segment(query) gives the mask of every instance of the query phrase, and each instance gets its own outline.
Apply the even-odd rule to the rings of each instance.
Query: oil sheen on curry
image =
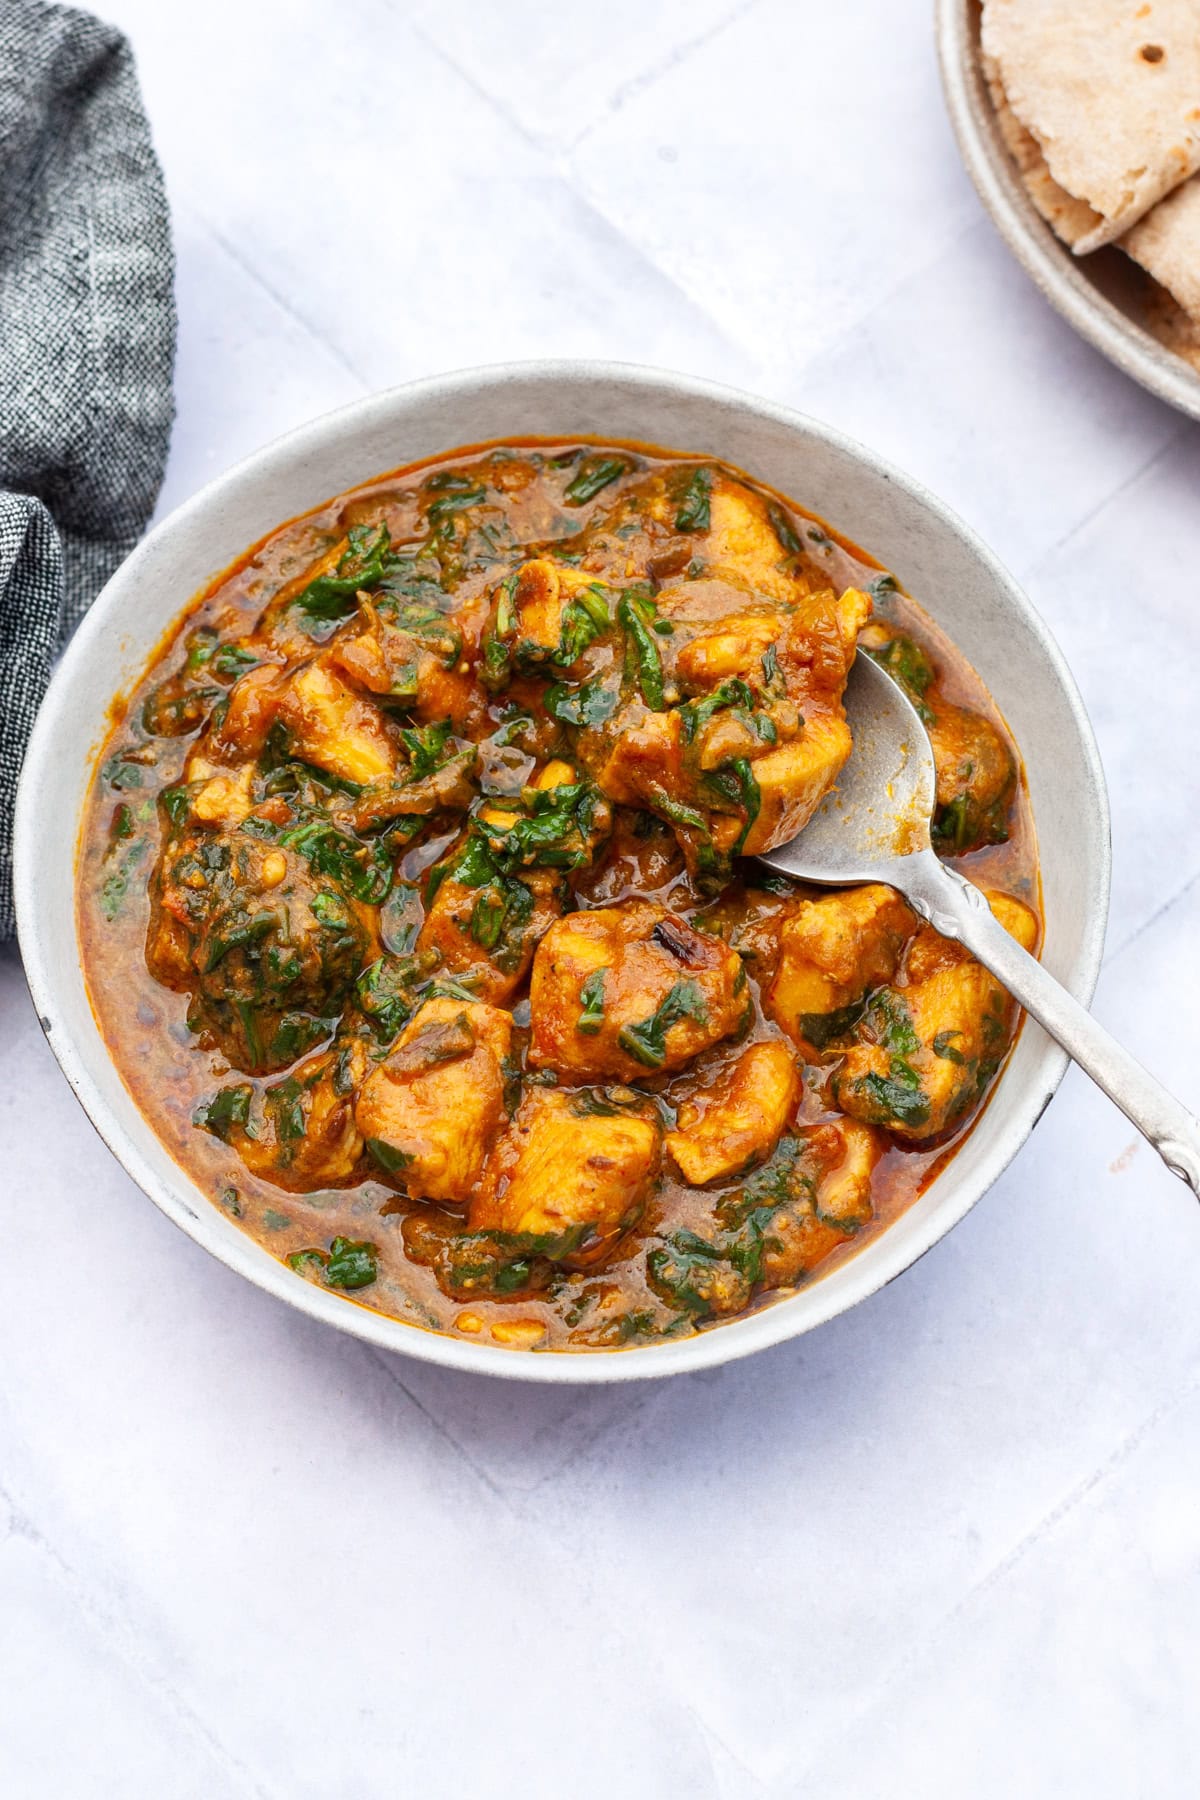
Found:
[[[969,1130],[1010,1048],[1018,1017],[996,981],[883,886],[806,890],[752,860],[801,831],[851,751],[842,690],[857,648],[882,662],[921,711],[938,763],[935,846],[986,892],[1001,922],[1029,948],[1038,942],[1036,849],[1015,746],[972,668],[890,576],[802,509],[720,463],[635,446],[528,441],[473,447],[375,481],[274,532],[189,609],[127,703],[101,757],[81,851],[80,932],[93,1005],[122,1076],[154,1129],[211,1199],[302,1279],[413,1324],[512,1347],[591,1351],[672,1339],[714,1326],[814,1278],[902,1211]]]

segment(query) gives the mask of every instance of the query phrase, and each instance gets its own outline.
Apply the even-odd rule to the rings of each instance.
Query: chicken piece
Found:
[[[377,695],[403,701],[411,717],[419,721],[449,721],[456,735],[471,735],[487,714],[485,700],[471,674],[468,659],[474,645],[467,645],[462,621],[446,617],[419,602],[398,603],[398,618],[393,618],[360,594],[355,629],[340,632],[325,655],[330,666],[357,687]]]
[[[367,692],[413,704],[434,674],[444,666],[441,656],[410,634],[385,625],[364,598],[359,604],[360,626],[356,631],[343,633],[332,642],[326,658],[326,666]]]
[[[935,847],[944,854],[958,855],[985,845],[1005,842],[1009,834],[1008,814],[1016,782],[1016,767],[1012,756],[996,728],[982,715],[940,702],[928,730],[936,767],[936,808],[931,831]]]
[[[872,1217],[871,1174],[887,1143],[882,1134],[851,1120],[804,1128],[782,1139],[769,1163],[755,1172],[742,1188],[716,1202],[709,1231],[675,1230],[646,1255],[648,1285],[668,1304],[699,1319],[742,1311],[757,1286],[776,1287],[793,1283],[842,1244]]]
[[[794,903],[780,933],[780,953],[775,975],[764,1000],[767,1013],[786,1031],[806,1058],[815,1061],[833,1037],[851,1025],[867,989],[892,979],[904,944],[916,927],[915,917],[903,899],[890,887],[873,884]]]
[[[238,825],[248,816],[254,805],[253,793],[255,769],[253,764],[247,763],[232,771],[199,772],[204,766],[190,758],[184,776],[189,783],[200,779],[201,783],[190,798],[191,817],[200,824],[231,828]]]
[[[792,1115],[800,1087],[800,1075],[791,1048],[775,1040],[748,1046],[717,1080],[679,1107],[676,1128],[665,1138],[667,1147],[686,1180],[694,1186],[729,1178],[769,1158]]]
[[[265,1091],[261,1118],[256,1121],[253,1135],[243,1126],[233,1125],[227,1138],[252,1174],[296,1193],[348,1183],[354,1174],[363,1150],[363,1139],[354,1119],[354,1091],[366,1072],[367,1054],[361,1040],[354,1039],[303,1062],[282,1081],[271,1084]]]
[[[703,933],[658,905],[632,902],[618,908],[569,914],[550,929],[535,954],[531,988],[531,1062],[572,1081],[631,1080],[649,1071],[675,1069],[742,1026],[750,1005],[741,959],[720,940]]]
[[[961,946],[939,936],[930,926],[922,926],[910,943],[900,983],[878,989],[869,1000],[858,1042],[847,1052],[830,1085],[838,1107],[850,1115],[885,1128],[904,1142],[925,1142],[961,1124],[983,1095],[1011,1043],[1016,1017],[1016,1006],[994,977]],[[1037,919],[1021,902],[999,894],[988,897],[996,917],[1024,947],[1032,949],[1037,935]]]
[[[562,875],[553,870],[531,870],[521,876],[471,887],[449,874],[442,880],[428,909],[417,940],[417,951],[436,951],[441,970],[469,983],[473,994],[495,1005],[510,1000],[528,973],[537,946],[563,912],[566,890]]]
[[[479,997],[498,1004],[508,999],[519,987],[530,967],[537,944],[562,913],[568,891],[560,869],[520,866],[521,874],[482,874],[475,865],[470,838],[452,857],[427,909],[417,944],[418,951],[435,951],[444,969],[469,980]],[[528,816],[526,811],[510,810],[498,803],[483,807],[477,822],[495,835],[501,849]],[[571,764],[557,758],[544,766],[530,787],[533,795],[574,787],[578,776]],[[590,851],[608,826],[610,808],[597,807],[589,825],[589,844],[574,840],[572,853]]]
[[[422,676],[417,696],[410,709],[411,717],[427,724],[449,718],[456,736],[473,736],[483,725],[487,715],[486,698],[468,667],[461,664],[452,668],[435,666]]]
[[[557,649],[562,635],[562,615],[571,584],[563,579],[563,570],[546,558],[538,558],[524,564],[519,572],[513,595],[513,602],[516,610],[518,637],[531,645],[549,651]]]
[[[595,777],[603,792],[616,803],[632,807],[646,807],[668,817],[674,808],[687,803],[691,785],[684,771],[682,720],[678,711],[648,713],[624,725],[622,731],[604,742],[607,755]]]
[[[810,1127],[799,1136],[800,1154],[794,1198],[771,1218],[763,1233],[761,1280],[769,1288],[791,1285],[816,1266],[873,1218],[871,1183],[873,1171],[887,1145],[882,1133],[852,1119]]]
[[[853,748],[850,730],[843,717],[817,716],[807,719],[801,737],[770,751],[751,764],[751,771],[757,788],[758,808],[740,853],[754,856],[791,840],[804,828],[836,781]]]
[[[279,704],[286,687],[286,675],[277,665],[264,663],[243,675],[232,687],[223,717],[201,747],[201,752],[221,762],[256,757],[262,753],[268,736],[278,714]]]
[[[338,778],[362,786],[395,775],[401,759],[380,708],[351,689],[333,668],[325,655],[302,665],[288,680],[277,703],[277,716],[287,728],[296,752],[305,760]]]
[[[584,650],[610,627],[609,602],[593,574],[540,556],[524,563],[514,577],[509,577],[497,587],[488,624],[484,634],[479,677],[490,687],[504,686],[514,669],[523,674],[531,671],[580,672],[577,666]]]
[[[738,578],[748,589],[771,598],[793,600],[807,589],[788,568],[784,549],[768,515],[766,499],[722,473],[713,480],[709,511],[710,521],[706,544],[707,560],[712,571]]]
[[[661,1125],[651,1108],[638,1112],[613,1106],[590,1095],[531,1087],[489,1163],[468,1215],[470,1231],[494,1231],[560,1242],[542,1247],[543,1253],[571,1268],[593,1268],[609,1257],[622,1236],[638,1220],[659,1161]]]
[[[630,719],[608,742],[608,756],[596,776],[602,791],[620,803],[655,812],[671,822],[690,874],[703,891],[717,891],[731,876],[730,860],[750,826],[749,806],[756,802],[757,789],[739,773],[705,771],[701,765],[705,738],[721,720],[710,721],[698,742],[688,745],[681,710],[675,709]],[[753,748],[760,753],[766,746],[758,739]]]
[[[474,1192],[503,1115],[505,1099],[505,1064],[511,1053],[512,1021],[510,1014],[484,1003],[437,998],[426,1001],[404,1028],[390,1054],[363,1082],[355,1109],[355,1122],[376,1165],[412,1197],[463,1206]]]
[[[694,637],[679,650],[675,665],[677,678],[690,692],[705,692],[730,677],[763,681],[762,659],[784,633],[787,615],[782,612],[750,612],[742,610],[723,614],[711,630]],[[679,597],[676,606],[664,605],[664,612],[673,618],[684,614],[683,600],[688,596],[688,587],[673,590],[672,598]]]
[[[741,625],[759,615],[733,612],[678,650],[675,669],[689,679],[737,664],[739,673],[725,678],[727,684],[669,711],[631,717],[607,740],[597,782],[613,800],[657,811],[675,825],[692,874],[706,876],[706,839],[709,858],[761,853],[797,835],[835,782],[853,742],[841,702],[858,630],[869,615],[870,599],[852,588],[837,601],[830,590],[802,597],[786,614],[772,615],[772,623],[782,625],[769,675],[758,635],[750,635],[747,653],[739,654],[736,642]],[[671,608],[672,619],[685,617],[685,598]],[[727,864],[716,863],[713,875],[727,874]],[[674,601],[687,587],[663,598]]]
[[[258,1074],[282,1068],[329,1031],[328,1019],[340,1006],[376,939],[373,913],[317,875],[297,850],[268,842],[248,831],[201,822],[189,814],[167,836],[150,885],[151,914],[145,955],[154,978],[193,995],[189,1021],[237,1067]],[[207,781],[198,791],[202,798],[213,785]]]

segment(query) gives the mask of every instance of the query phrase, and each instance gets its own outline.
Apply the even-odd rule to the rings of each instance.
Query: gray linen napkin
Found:
[[[173,268],[166,199],[138,89],[131,50],[120,33],[88,15],[39,0],[0,0],[0,939],[12,933],[11,828],[16,776],[53,658],[98,590],[145,529],[161,482],[173,413],[171,382],[175,340]]]

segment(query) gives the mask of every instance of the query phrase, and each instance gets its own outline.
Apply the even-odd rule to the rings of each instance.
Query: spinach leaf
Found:
[[[930,1118],[928,1101],[918,1085],[912,1083],[913,1070],[898,1059],[892,1059],[889,1076],[871,1073],[862,1078],[862,1086],[882,1115],[879,1121],[885,1124],[891,1119],[913,1127],[923,1125]]]
[[[649,1068],[660,1068],[666,1057],[665,1037],[668,1030],[676,1023],[688,1018],[702,1025],[708,1022],[708,1011],[702,990],[695,980],[687,979],[675,983],[651,1017],[639,1023],[623,1027],[618,1035],[618,1045],[637,1061]]]
[[[339,560],[335,573],[318,576],[291,601],[291,609],[302,615],[304,629],[312,636],[328,636],[328,630],[344,621],[356,610],[358,592],[376,587],[386,572],[390,535],[387,525],[381,522],[377,527],[355,526],[348,533],[348,546]]]
[[[469,921],[470,936],[488,953],[496,951],[505,939],[517,939],[517,943],[510,946],[515,954],[508,960],[515,961],[519,951],[519,938],[533,913],[534,899],[531,891],[519,878],[502,876],[478,890]],[[502,966],[501,958],[496,961]]]
[[[505,810],[510,822],[486,821],[476,816],[469,821],[467,842],[455,856],[431,870],[425,902],[430,905],[443,879],[450,877],[467,887],[479,887],[532,866],[568,869],[586,865],[591,859],[590,835],[601,795],[590,782],[577,782],[546,790],[526,789],[518,801],[492,795],[487,802],[490,810]]]
[[[356,1290],[372,1284],[377,1279],[377,1247],[369,1242],[349,1240],[341,1235],[333,1239],[325,1269],[325,1280],[329,1286],[349,1290]]]
[[[377,1278],[377,1248],[373,1243],[351,1240],[340,1236],[334,1238],[328,1253],[311,1248],[291,1253],[286,1259],[292,1269],[308,1278],[333,1288],[352,1290],[371,1285]]]
[[[214,673],[222,677],[239,677],[250,669],[259,665],[261,659],[254,650],[235,644],[222,644],[212,656],[211,667]]]
[[[936,670],[923,650],[910,636],[898,635],[884,645],[866,650],[867,654],[894,679],[904,691],[920,717],[927,726],[936,722],[936,714],[923,698],[935,679]]]
[[[719,1311],[737,1310],[749,1299],[751,1284],[744,1274],[733,1266],[719,1245],[687,1229],[680,1229],[669,1235],[661,1245],[649,1251],[646,1258],[647,1280],[652,1289],[673,1308],[704,1319]]]
[[[719,711],[731,708],[752,710],[754,702],[753,692],[741,678],[731,678],[722,682],[706,696],[689,700],[678,708],[684,742],[690,744],[705,724]]]
[[[425,485],[427,491],[434,492],[437,496],[427,507],[426,516],[436,535],[443,539],[454,539],[457,514],[484,503],[487,496],[487,488],[476,479],[454,471],[441,471],[430,477]]]
[[[575,1027],[580,1034],[589,1036],[598,1034],[604,1022],[605,1010],[605,980],[608,970],[602,967],[596,970],[585,979],[580,990],[581,1011]]]
[[[627,459],[599,456],[585,459],[574,478],[566,488],[564,496],[566,503],[571,506],[579,506],[586,503],[628,471],[630,465]]]
[[[662,711],[664,704],[664,683],[661,653],[652,629],[655,618],[654,601],[649,597],[630,589],[624,591],[618,604],[617,619],[626,634],[626,664],[627,678],[638,686],[645,704],[653,711]]]
[[[304,1137],[306,1120],[304,1102],[305,1086],[294,1076],[290,1076],[267,1089],[264,1103],[274,1122],[277,1140],[281,1144],[294,1144]]]
[[[422,1221],[405,1220],[404,1233],[405,1248],[412,1259],[432,1266],[441,1289],[453,1298],[508,1297],[545,1289],[556,1276],[555,1264],[578,1251],[592,1237],[591,1225],[577,1225],[555,1234],[514,1233],[497,1231],[434,1233],[422,1230]]]
[[[210,938],[201,971],[206,975],[212,973],[231,951],[258,943],[280,925],[279,913],[272,909],[242,917],[223,932],[214,931]]]
[[[452,720],[446,719],[420,727],[402,727],[399,734],[410,758],[412,779],[418,779],[428,776],[441,767],[445,760],[445,747],[452,730]]]
[[[544,691],[543,702],[547,712],[560,723],[578,728],[594,728],[606,722],[615,711],[620,699],[619,687],[600,674],[576,686],[555,682]]]
[[[712,485],[712,474],[709,469],[699,468],[694,472],[682,494],[675,520],[675,529],[680,532],[689,532],[707,531],[710,526],[710,504]]]
[[[275,839],[280,845],[294,850],[305,859],[313,873],[323,875],[334,881],[347,896],[372,905],[379,905],[387,898],[393,879],[393,868],[386,840],[380,837],[366,844],[339,831],[324,812],[315,810],[297,824],[278,833]]]
[[[744,824],[731,854],[740,854],[761,808],[761,793],[750,761],[743,757],[732,759],[704,777],[705,785],[722,799],[733,802],[743,814]]]
[[[192,1115],[194,1124],[228,1143],[231,1130],[235,1127],[248,1128],[254,1089],[248,1084],[238,1084],[220,1089],[208,1100],[199,1104]]]
[[[412,1154],[396,1147],[381,1138],[367,1138],[365,1142],[366,1151],[379,1166],[391,1175],[401,1174],[412,1165],[414,1158]]]
[[[776,503],[772,502],[767,505],[767,517],[783,550],[790,556],[797,556],[802,553],[803,544],[791,520],[783,508]]]

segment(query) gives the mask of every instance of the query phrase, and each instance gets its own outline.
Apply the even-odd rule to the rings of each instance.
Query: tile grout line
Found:
[[[193,1737],[200,1740],[217,1760],[236,1776],[244,1791],[261,1800],[277,1800],[277,1790],[266,1786],[224,1745],[204,1719],[167,1678],[147,1662],[142,1652],[128,1642],[129,1632],[100,1597],[9,1491],[0,1485],[0,1499],[10,1511],[10,1527],[6,1538],[22,1538],[34,1547],[50,1565],[76,1612],[82,1614],[102,1639],[110,1644],[134,1678],[163,1699]],[[145,1640],[134,1638],[135,1646]],[[0,1550],[6,1540],[0,1537]]]
[[[416,1397],[398,1372],[391,1366],[388,1353],[371,1346],[364,1346],[366,1356],[386,1377],[389,1383],[400,1391],[415,1410],[461,1461],[465,1467],[495,1499],[499,1500],[510,1512],[514,1510],[510,1496],[467,1451],[461,1443],[435,1415]]]
[[[1172,912],[1175,907],[1186,898],[1200,880],[1200,870],[1194,870],[1183,883],[1145,919],[1132,930],[1104,959],[1104,967],[1108,968],[1130,949],[1148,932]]]
[[[583,129],[567,146],[567,150],[574,150],[623,109],[628,103],[685,62],[693,54],[706,46],[758,7],[761,0],[739,0],[732,10],[696,36],[686,40],[644,70],[618,85],[610,95],[604,110],[586,125]]]
[[[390,1367],[386,1353],[364,1345],[367,1359],[381,1370],[420,1415],[461,1460],[467,1469],[505,1509],[513,1519],[533,1528],[545,1537],[544,1521],[523,1507],[514,1493],[499,1484],[478,1464],[461,1443],[412,1392],[399,1373]],[[711,1737],[734,1764],[756,1780],[751,1771],[718,1730],[698,1712],[692,1700],[664,1677],[664,1690],[672,1695],[703,1736]],[[608,1621],[615,1634],[625,1642],[633,1644],[622,1617],[606,1610]],[[603,1434],[603,1427],[573,1453],[564,1469]],[[549,1556],[558,1557],[557,1549],[551,1544]],[[711,1765],[711,1754],[705,1744],[705,1752]],[[537,1493],[543,1482],[529,1492]]]
[[[828,1792],[820,1783],[819,1764],[827,1764],[830,1756],[860,1731],[865,1720],[880,1713],[891,1701],[891,1689],[898,1680],[915,1671],[975,1601],[1003,1583],[1033,1549],[1126,1464],[1146,1440],[1167,1419],[1200,1390],[1200,1370],[1151,1410],[1087,1475],[1078,1481],[1005,1553],[926,1631],[881,1674],[880,1687],[886,1682],[889,1692],[878,1690],[822,1748],[818,1763],[805,1774],[803,1791]]]
[[[565,152],[537,138],[521,120],[492,95],[436,40],[430,36],[417,19],[411,19],[410,27],[432,53],[468,87],[498,118],[521,138],[587,214],[615,234],[628,253],[697,314],[722,343],[742,357],[753,356],[753,348],[728,332],[723,324],[711,314],[703,303],[629,235],[619,221],[606,212],[580,182]],[[760,0],[747,0],[746,10]]]
[[[1176,427],[1147,460],[1122,478],[1120,482],[1098,500],[1055,542],[1039,553],[1034,562],[1021,570],[1019,578],[1023,587],[1032,582],[1049,562],[1098,519],[1103,512],[1131,488],[1137,486],[1164,458],[1188,438],[1193,427],[1186,419]]]
[[[295,308],[218,228],[192,195],[187,194],[185,204],[202,229],[233,264],[257,286],[279,310],[336,361],[340,368],[353,379],[363,392],[370,391],[372,384],[351,362],[339,346],[330,339]]]

